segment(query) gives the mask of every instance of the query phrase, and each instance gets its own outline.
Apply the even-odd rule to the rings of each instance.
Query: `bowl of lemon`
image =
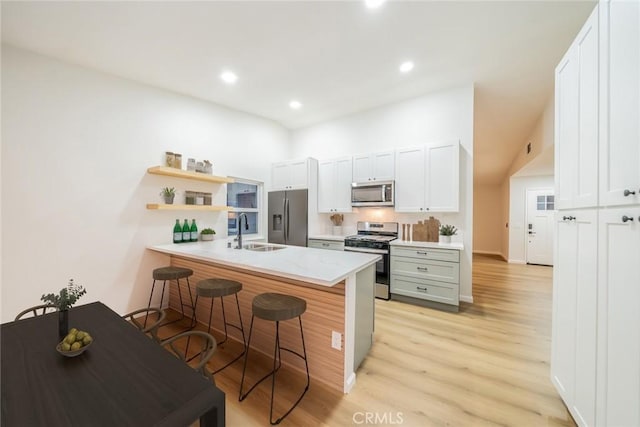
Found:
[[[64,339],[56,346],[56,350],[65,357],[74,357],[80,355],[89,348],[93,341],[93,339],[88,332],[79,330],[75,328],[72,328]]]

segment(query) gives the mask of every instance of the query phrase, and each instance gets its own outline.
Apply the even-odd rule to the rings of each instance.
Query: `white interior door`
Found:
[[[525,231],[527,234],[527,253],[526,262],[530,264],[553,265],[553,239],[555,200],[553,189],[538,189],[536,190],[527,190],[527,226]]]

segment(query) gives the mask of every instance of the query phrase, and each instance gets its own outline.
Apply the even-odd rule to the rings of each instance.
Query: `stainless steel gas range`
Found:
[[[392,222],[357,222],[357,235],[349,236],[345,238],[345,251],[361,252],[368,253],[379,254],[383,257],[376,265],[376,288],[375,297],[387,300],[390,298],[389,286],[390,284],[390,242],[398,238],[398,223]]]

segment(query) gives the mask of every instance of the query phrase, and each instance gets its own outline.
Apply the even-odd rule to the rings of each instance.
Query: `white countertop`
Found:
[[[403,241],[398,239],[391,242],[390,243],[391,246],[403,246],[416,247],[429,248],[450,249],[462,251],[464,247],[463,243],[458,242],[446,243],[434,242],[412,241]]]
[[[350,252],[334,251],[294,246],[287,246],[280,250],[265,252],[227,248],[227,239],[208,242],[197,242],[178,244],[150,245],[148,249],[172,255],[181,256],[191,259],[211,262],[232,267],[304,281],[323,286],[333,286],[353,274],[377,262],[381,255]]]
[[[307,238],[309,239],[321,240],[340,241],[344,241],[347,236],[343,235],[323,234],[318,234],[316,235],[311,235]]]

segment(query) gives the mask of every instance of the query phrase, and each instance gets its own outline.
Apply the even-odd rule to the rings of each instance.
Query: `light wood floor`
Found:
[[[376,328],[373,348],[357,373],[357,384],[348,396],[334,392],[312,383],[309,391],[298,407],[282,422],[283,426],[350,426],[354,425],[453,426],[503,425],[518,426],[575,426],[549,379],[551,322],[552,268],[511,264],[486,256],[476,256],[473,265],[473,288],[474,304],[462,304],[460,313],[450,313],[389,301],[376,300]],[[270,381],[265,381],[242,404],[237,399],[243,363],[239,361],[216,375],[217,384],[226,394],[227,426],[268,426]],[[294,396],[301,383],[300,374],[285,371],[277,389],[276,411],[281,411]],[[238,349],[233,345],[225,345],[214,357],[214,364]],[[261,360],[251,373],[256,378],[260,369],[267,369],[267,360]],[[172,326],[161,328],[161,335],[170,335]]]

